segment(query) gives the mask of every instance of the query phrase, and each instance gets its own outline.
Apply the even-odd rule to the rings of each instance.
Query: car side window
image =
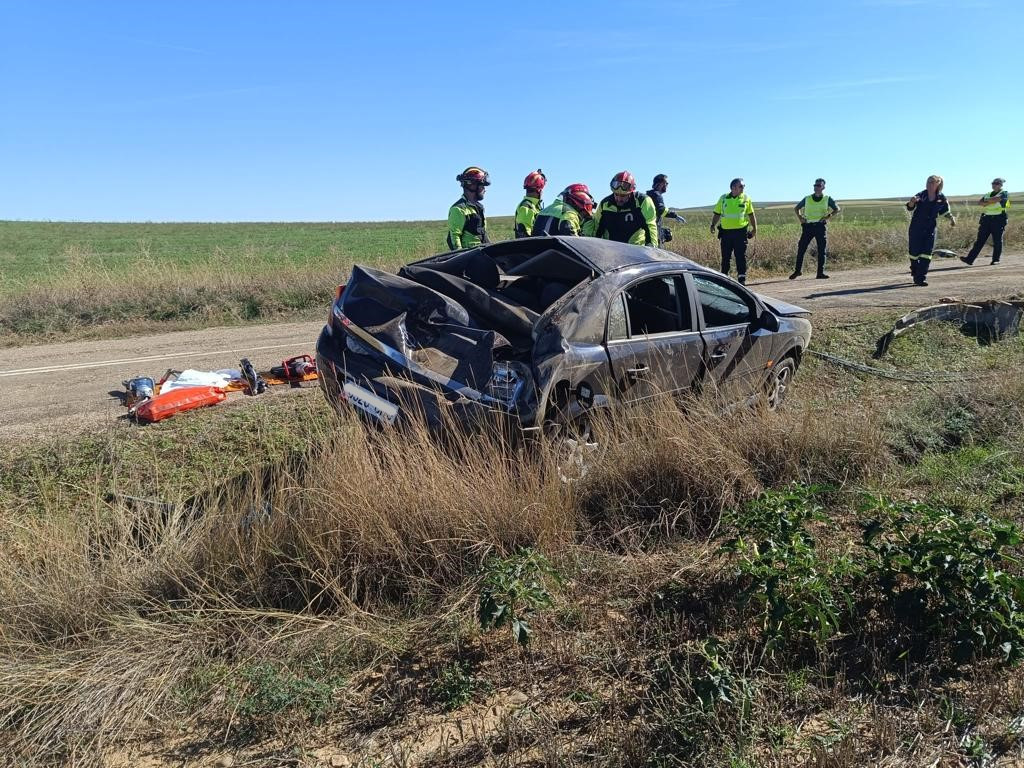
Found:
[[[693,280],[696,287],[702,309],[706,328],[712,328],[752,322],[754,318],[754,312],[747,297],[730,286],[695,274]]]
[[[676,332],[690,330],[690,320],[689,305],[685,296],[685,283],[674,276],[669,275],[650,279],[633,285],[624,292],[626,306],[629,322],[630,336]],[[680,316],[680,304],[685,308],[685,323]]]
[[[607,335],[608,340],[625,339],[628,337],[628,330],[626,318],[626,312],[623,294],[619,293],[612,302],[609,312],[608,318]]]

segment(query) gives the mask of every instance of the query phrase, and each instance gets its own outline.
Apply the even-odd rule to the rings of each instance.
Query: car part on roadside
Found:
[[[961,333],[977,338],[979,344],[988,344],[1018,334],[1024,310],[1024,301],[988,300],[976,303],[952,300],[914,310],[900,318],[891,330],[878,339],[873,358],[878,359],[884,355],[893,341],[911,328],[923,323],[937,320],[959,324]]]
[[[122,383],[126,390],[123,400],[123,404],[127,407],[132,408],[153,397],[155,393],[155,383],[152,377],[140,376],[123,381]]]
[[[226,394],[222,388],[211,387],[191,387],[171,390],[154,396],[131,410],[128,414],[141,422],[151,423],[160,421],[179,413],[220,403],[226,398]]]
[[[267,383],[257,372],[247,357],[240,360],[240,366],[242,377],[246,384],[248,394],[253,396],[263,394],[267,388]]]

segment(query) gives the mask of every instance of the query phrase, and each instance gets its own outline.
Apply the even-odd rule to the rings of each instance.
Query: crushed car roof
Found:
[[[634,245],[593,237],[552,237],[551,240],[557,240],[578,253],[596,269],[604,273],[627,267],[663,262],[682,263],[702,271],[710,271],[705,267],[678,254],[657,248]]]

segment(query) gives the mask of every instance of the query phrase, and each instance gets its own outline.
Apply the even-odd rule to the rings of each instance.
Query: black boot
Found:
[[[930,266],[930,259],[920,258],[916,260],[918,261],[917,272],[915,279],[915,284],[919,286],[928,286],[926,276]]]

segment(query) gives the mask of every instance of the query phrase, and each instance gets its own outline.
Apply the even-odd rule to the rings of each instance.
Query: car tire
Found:
[[[782,405],[789,389],[792,384],[796,369],[795,361],[788,357],[780,361],[772,368],[765,386],[765,403],[769,411],[777,411]]]

